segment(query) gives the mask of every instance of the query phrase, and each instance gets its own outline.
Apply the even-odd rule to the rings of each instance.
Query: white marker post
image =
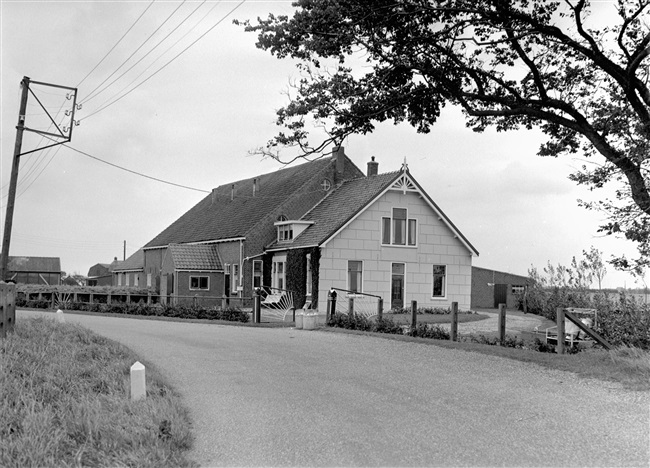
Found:
[[[58,309],[56,313],[56,321],[59,323],[65,323],[65,317],[63,311],[60,309]]]
[[[146,387],[145,370],[145,366],[139,362],[137,362],[132,365],[130,369],[131,389],[131,400],[135,401],[146,397]]]

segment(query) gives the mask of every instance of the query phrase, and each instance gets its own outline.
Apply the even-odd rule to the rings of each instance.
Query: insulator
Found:
[[[82,108],[82,103],[80,103],[76,105],[76,108],[77,110],[81,110]]]
[[[75,126],[79,126],[80,124],[80,120],[75,120],[77,121],[73,121]]]
[[[69,100],[73,97],[72,96],[71,93],[67,93],[66,95],[66,99]]]
[[[72,113],[71,112],[70,110],[66,110],[65,113],[66,116],[68,116]]]
[[[68,127],[66,126],[63,127],[63,132],[66,133],[68,132]]]

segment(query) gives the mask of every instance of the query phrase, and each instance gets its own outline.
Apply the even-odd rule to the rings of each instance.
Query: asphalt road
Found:
[[[77,322],[105,336],[125,344],[161,370],[184,397],[193,417],[196,440],[191,456],[203,466],[650,466],[650,393],[626,391],[616,384],[575,378],[571,373],[548,370],[534,365],[473,353],[372,337],[281,328],[256,328],[65,314],[67,322]],[[18,321],[43,312],[18,311]]]

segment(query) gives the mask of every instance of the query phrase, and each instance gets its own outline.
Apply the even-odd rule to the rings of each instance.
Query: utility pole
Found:
[[[8,281],[8,267],[9,251],[18,178],[19,166],[21,156],[65,143],[71,141],[72,128],[79,123],[74,120],[75,110],[79,107],[76,102],[77,94],[76,88],[29,80],[31,78],[24,76],[21,82],[22,89],[16,137],[7,203],[2,249],[0,255],[0,281]],[[69,116],[69,126],[61,127],[50,114],[30,87],[30,85],[35,85],[63,89],[71,92],[65,97],[72,101],[70,110],[66,111],[65,115]],[[33,95],[49,119],[56,133],[27,127],[26,122],[26,110],[29,92]],[[23,134],[26,130],[48,138],[52,143],[22,152]]]
[[[124,240],[123,251],[123,260],[126,260],[126,240]]]
[[[7,270],[14,208],[19,166],[25,122],[25,118],[30,78],[25,76],[21,82],[22,90],[16,136],[8,196],[3,239],[0,261],[0,281],[6,281],[8,272]]]

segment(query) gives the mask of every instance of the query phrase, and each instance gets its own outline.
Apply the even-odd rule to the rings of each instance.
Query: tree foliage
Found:
[[[301,78],[296,82],[289,103],[277,112],[277,123],[285,128],[264,149],[271,156],[284,146],[299,146],[305,154],[322,152],[328,145],[338,145],[347,135],[371,133],[380,121],[406,122],[425,134],[438,119],[443,106],[449,103],[463,109],[468,126],[479,132],[490,126],[502,131],[539,127],[548,139],[538,150],[543,157],[580,153],[591,160],[570,176],[575,182],[596,190],[612,182],[616,187],[615,199],[581,203],[584,207],[605,211],[608,221],[599,229],[606,234],[622,235],[637,243],[641,256],[633,261],[621,257],[615,264],[622,268],[641,268],[650,259],[650,195],[649,191],[650,117],[650,89],[648,85],[650,45],[649,0],[620,0],[605,4],[583,0],[374,0],[298,0],[293,17],[271,15],[245,28],[258,34],[258,46],[280,58],[291,57],[300,61]],[[325,126],[330,137],[313,145],[309,140],[308,123]]]

